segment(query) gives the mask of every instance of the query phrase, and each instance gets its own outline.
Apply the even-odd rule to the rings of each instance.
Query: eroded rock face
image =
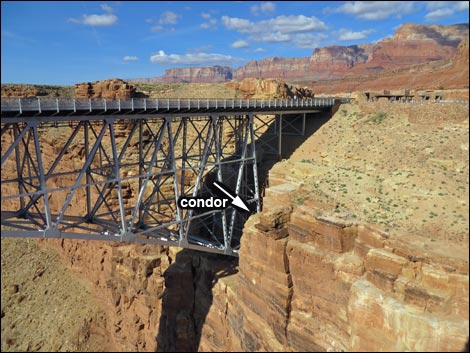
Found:
[[[273,57],[265,59],[249,61],[246,65],[242,66],[234,71],[233,76],[234,80],[242,80],[246,78],[271,78],[273,77],[283,79],[296,79],[304,76],[309,64],[309,58],[289,58]]]
[[[120,98],[122,99],[131,98],[135,97],[135,87],[120,79],[113,79],[115,78],[101,81],[81,83],[75,85],[75,98],[95,98],[116,99]]]
[[[267,189],[263,213],[252,216],[245,225],[240,254],[239,274],[230,280],[222,279],[214,288],[214,301],[203,328],[200,348],[204,351],[222,350],[313,351],[463,351],[468,339],[468,262],[449,258],[437,257],[412,245],[409,237],[392,236],[376,226],[356,224],[336,216],[319,216],[315,204],[306,204],[292,208],[278,205],[289,203],[285,183]]]
[[[309,89],[287,84],[284,80],[278,79],[265,79],[247,78],[239,82],[232,82],[224,84],[230,88],[238,91],[241,98],[254,98],[261,99],[284,98],[293,98],[295,97],[299,99],[309,97],[314,98],[314,93]]]

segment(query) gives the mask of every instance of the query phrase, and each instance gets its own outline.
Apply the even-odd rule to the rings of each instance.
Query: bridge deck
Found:
[[[313,112],[331,108],[336,102],[335,98],[276,99],[263,100],[257,99],[132,99],[74,99],[52,98],[1,98],[1,110],[2,118],[14,117],[18,118],[27,117],[77,117],[86,116],[99,119],[103,116],[129,117],[134,116],[163,115],[205,115],[217,113],[233,114],[254,112],[262,114],[274,114],[300,112]]]

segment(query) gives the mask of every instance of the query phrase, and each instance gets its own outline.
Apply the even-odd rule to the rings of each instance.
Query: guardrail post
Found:
[[[132,97],[131,101],[132,111],[134,111],[134,100]]]
[[[177,103],[178,101],[178,109],[179,111],[181,107],[180,106],[180,99],[179,97]]]
[[[22,113],[22,111],[21,98],[18,98],[19,111],[21,115]]]
[[[106,99],[103,99],[104,103],[104,109],[106,113],[107,111],[107,106]]]
[[[158,99],[156,99],[156,110],[158,111],[159,108]]]
[[[59,102],[57,97],[56,99],[56,108],[58,114],[59,112]]]
[[[92,112],[91,98],[89,98],[89,111]]]
[[[38,107],[39,113],[43,112],[41,110],[41,106],[40,99],[38,96]]]
[[[76,113],[76,101],[74,98],[73,101],[74,113]]]
[[[118,110],[121,111],[121,100],[119,97],[118,102]]]
[[[146,112],[147,109],[146,100],[144,97],[144,109]]]

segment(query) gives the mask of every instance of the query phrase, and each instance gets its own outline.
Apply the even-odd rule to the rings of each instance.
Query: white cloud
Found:
[[[454,12],[452,9],[448,8],[442,8],[430,12],[425,15],[425,19],[429,21],[435,20],[440,18],[449,16],[453,14]]]
[[[296,47],[308,49],[314,49],[318,47],[321,40],[325,39],[329,36],[325,35],[327,34],[319,33],[315,35],[310,33],[303,33],[295,35],[294,40]]]
[[[200,25],[200,27],[204,29],[208,29],[216,26],[217,24],[217,20],[213,18],[212,18],[207,22],[205,22]]]
[[[342,29],[338,31],[339,38],[337,38],[341,41],[351,41],[363,39],[367,37],[367,36],[376,31],[373,29],[364,30],[362,31],[354,32],[351,30],[346,29]]]
[[[436,20],[453,15],[455,12],[464,11],[469,11],[469,1],[431,1],[427,3],[427,8],[429,12],[425,16],[425,20],[432,21]]]
[[[238,40],[231,44],[232,49],[233,48],[248,48],[250,46],[249,43],[244,40]]]
[[[82,18],[78,19],[73,18],[69,18],[69,21],[75,23],[92,26],[111,26],[117,23],[118,19],[118,17],[112,14],[95,15],[97,14],[87,15],[82,15]]]
[[[253,51],[256,52],[265,52],[267,51],[263,48],[259,47],[260,48],[257,48]]]
[[[469,2],[467,1],[457,1],[455,5],[454,4],[454,9],[457,11],[468,11],[469,9]]]
[[[102,10],[108,13],[112,13],[114,12],[113,8],[106,4],[102,4],[99,6],[103,9]]]
[[[234,57],[229,55],[218,54],[210,53],[212,54],[205,53],[183,54],[185,55],[175,54],[171,54],[167,55],[164,51],[160,50],[157,54],[155,54],[150,57],[150,61],[153,63],[163,65],[182,65],[186,66],[197,65],[232,65],[242,63],[243,59]]]
[[[172,28],[165,27],[166,25],[177,24],[181,16],[174,12],[170,11],[166,11],[161,14],[158,20],[155,25],[151,27],[151,32],[156,32],[165,29],[165,28],[170,31],[174,31],[176,29]],[[148,23],[153,23],[153,19],[148,18],[144,21]]]
[[[222,22],[225,27],[229,29],[238,31],[239,32],[244,34],[248,33],[252,33],[254,30],[254,23],[248,20],[240,18],[234,18],[226,16],[222,16]]]
[[[205,19],[209,19],[211,18],[211,14],[207,13],[201,13],[201,17]]]
[[[291,40],[292,39],[290,35],[279,32],[274,32],[276,33],[261,33],[253,34],[250,38],[255,41],[262,42],[274,43],[279,42],[287,42]]]
[[[260,7],[261,10],[264,14],[271,15],[275,12],[276,8],[276,6],[274,3],[270,2],[265,2],[261,4]]]
[[[282,34],[307,32],[312,31],[320,31],[328,29],[325,24],[314,16],[308,17],[301,15],[291,15],[287,16],[283,15],[270,19],[256,22],[252,22],[246,19],[223,16],[222,21],[226,28],[236,31],[243,34],[262,34],[278,32]]]
[[[170,24],[174,24],[178,23],[178,20],[180,16],[174,12],[170,11],[165,11],[160,17],[159,24],[161,25]]]
[[[303,48],[314,48],[321,38],[307,32],[318,32],[328,29],[325,24],[314,16],[308,17],[301,15],[292,15],[286,16],[282,15],[266,20],[254,22],[246,19],[224,16],[222,18],[222,22],[227,29],[234,30],[242,34],[247,34],[250,40],[258,42],[276,43],[283,42],[291,42],[298,47]]]
[[[393,16],[400,18],[402,15],[411,13],[415,11],[414,2],[412,1],[351,1],[353,2],[348,2],[334,9],[329,9],[329,11],[343,13],[351,15],[357,18],[368,20],[381,20]]]
[[[273,3],[271,2],[263,2],[262,4],[258,5],[254,5],[250,7],[250,10],[253,15],[257,16],[261,13],[260,12],[267,15],[270,15],[274,14],[276,7],[277,6]]]
[[[125,61],[137,61],[138,59],[138,57],[136,56],[124,56],[123,59]]]
[[[163,29],[163,26],[157,24],[157,25],[151,27],[151,31],[154,32],[155,32],[159,31]]]

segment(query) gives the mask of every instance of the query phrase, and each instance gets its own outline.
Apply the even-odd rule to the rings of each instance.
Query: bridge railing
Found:
[[[288,98],[266,99],[172,99],[159,98],[157,99],[149,98],[111,99],[76,99],[54,98],[2,98],[1,103],[1,112],[33,112],[35,113],[69,111],[67,112],[88,111],[119,112],[177,110],[195,110],[214,109],[218,110],[261,109],[304,108],[320,108],[333,106],[335,102],[335,98],[308,98],[296,99]]]

